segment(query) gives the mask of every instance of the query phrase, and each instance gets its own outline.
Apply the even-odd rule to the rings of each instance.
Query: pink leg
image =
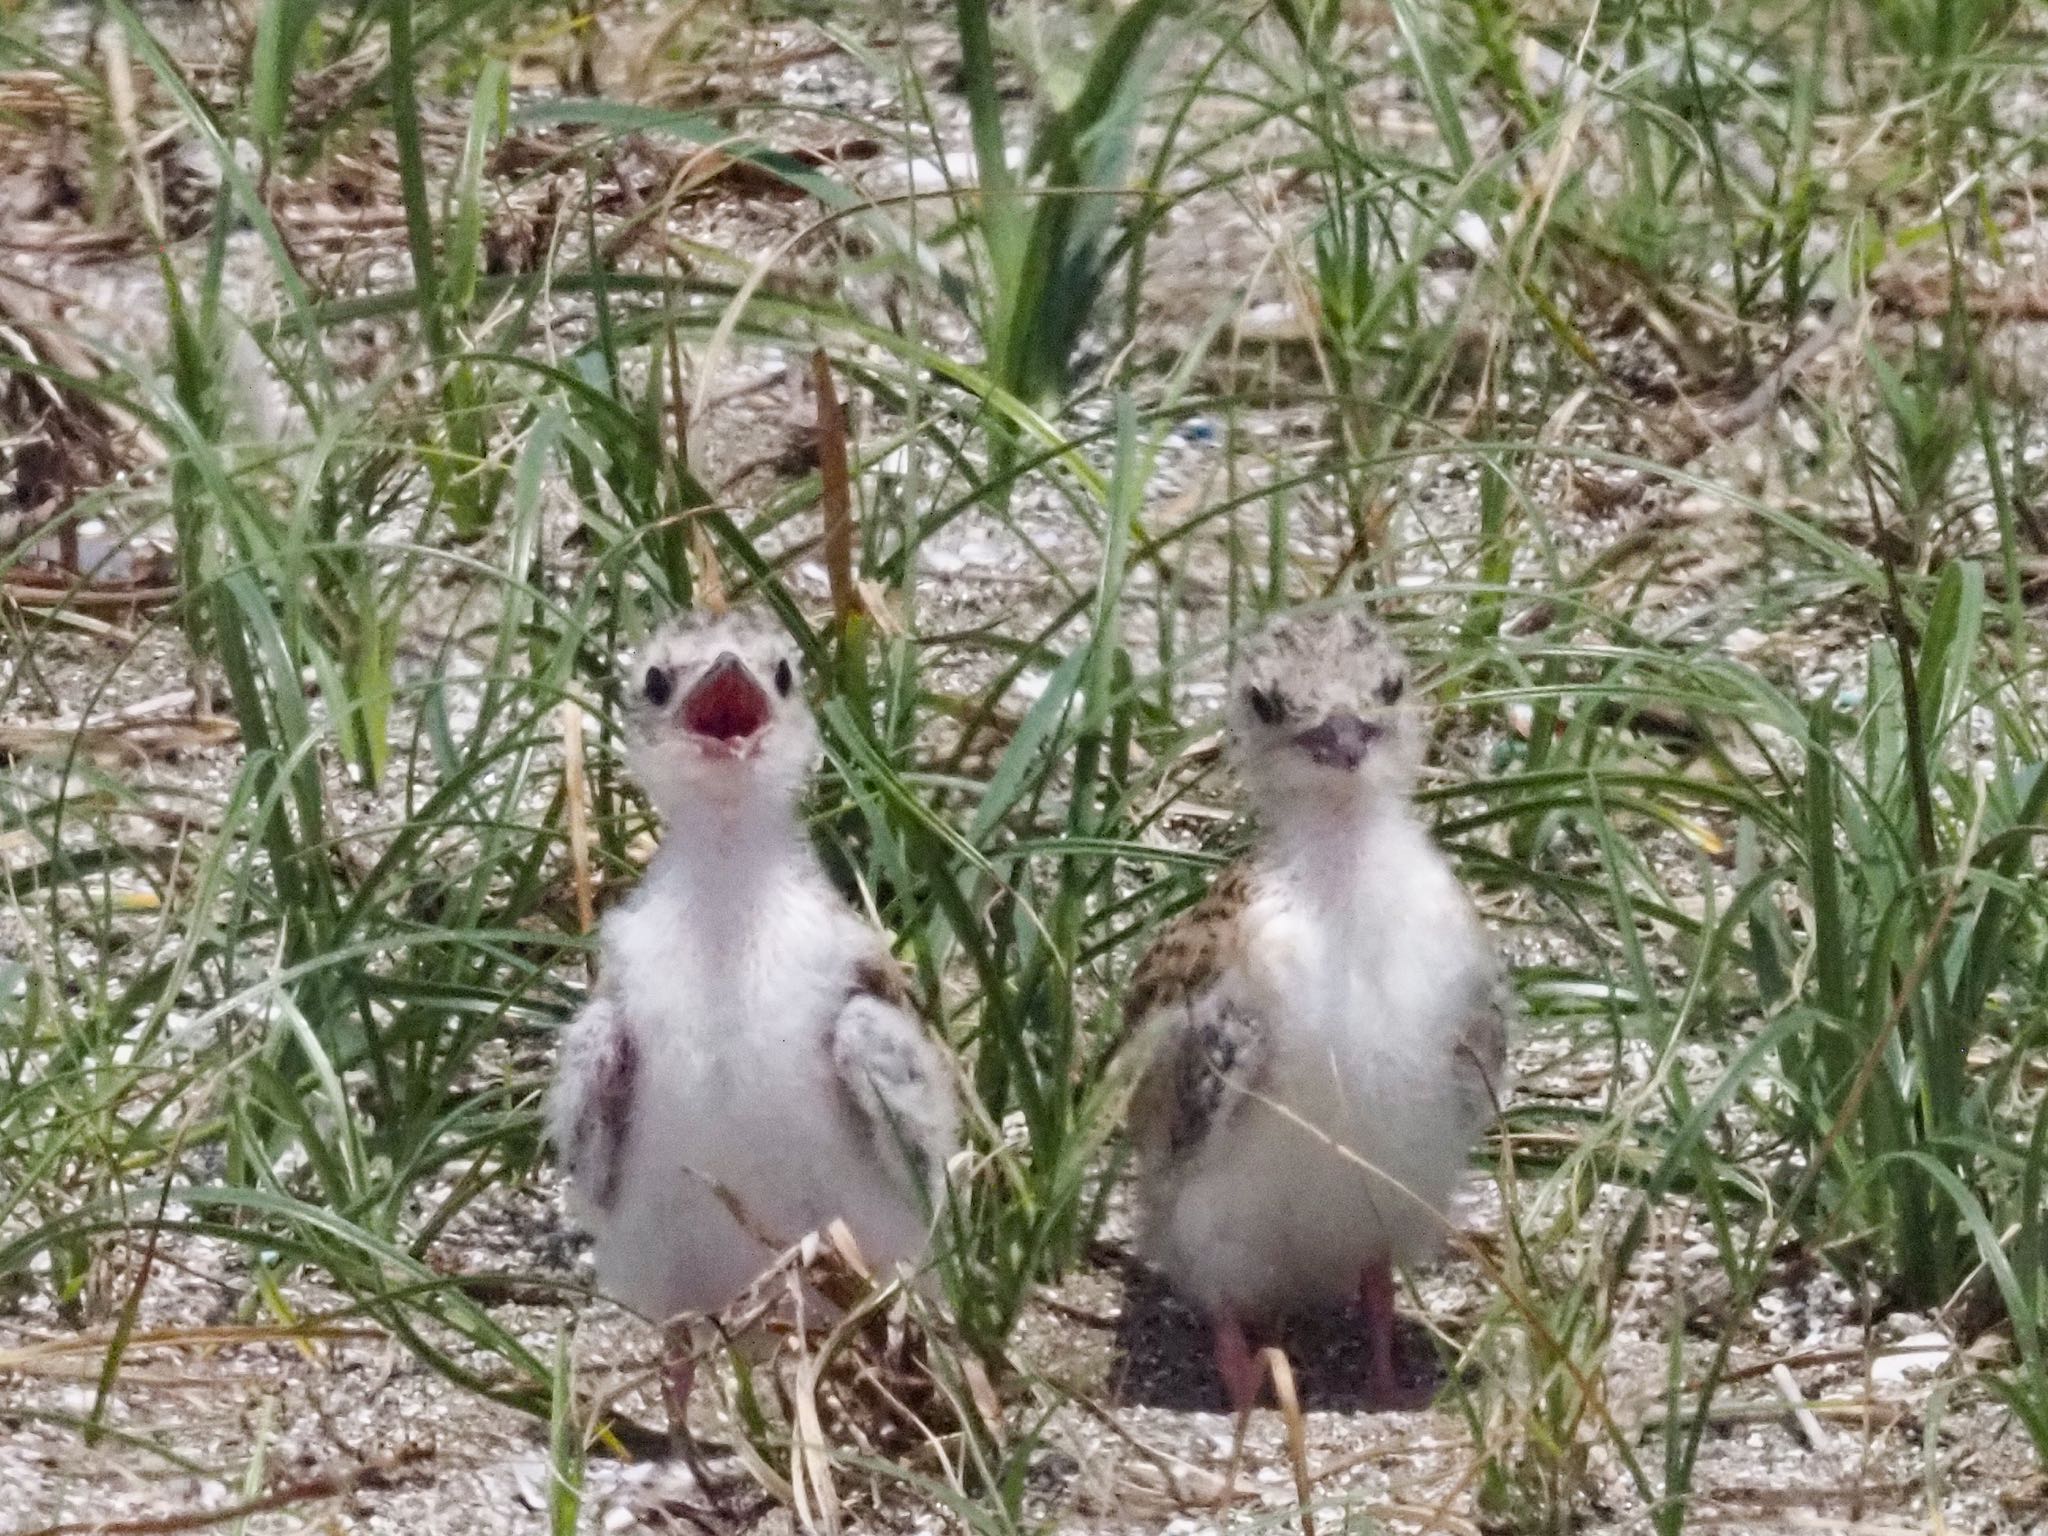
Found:
[[[692,1337],[686,1324],[672,1324],[664,1331],[662,1356],[658,1369],[661,1396],[667,1413],[671,1452],[685,1464],[703,1494],[715,1508],[724,1509],[724,1497],[719,1484],[713,1479],[688,1424],[688,1403],[697,1369]]]
[[[687,1324],[673,1323],[664,1330],[662,1357],[658,1368],[661,1394],[667,1416],[672,1453],[681,1458],[703,1487],[710,1488],[700,1452],[688,1425],[688,1402],[694,1382],[696,1362],[692,1339]]]
[[[1259,1394],[1263,1373],[1257,1354],[1252,1350],[1242,1323],[1237,1315],[1226,1308],[1216,1312],[1212,1320],[1215,1358],[1233,1413],[1243,1414],[1253,1406]]]
[[[1383,1409],[1415,1409],[1427,1406],[1435,1394],[1433,1387],[1407,1385],[1400,1380],[1395,1369],[1394,1348],[1396,1287],[1390,1262],[1382,1261],[1366,1266],[1361,1275],[1360,1298],[1365,1311],[1371,1355],[1368,1393],[1373,1407]]]
[[[694,1383],[695,1359],[686,1349],[668,1353],[661,1366],[663,1400],[669,1416],[672,1430],[687,1432],[687,1405]]]

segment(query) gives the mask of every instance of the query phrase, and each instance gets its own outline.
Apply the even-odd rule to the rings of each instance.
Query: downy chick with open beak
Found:
[[[816,724],[798,686],[799,656],[786,634],[756,617],[685,615],[657,632],[627,677],[629,761],[668,827],[637,892],[603,921],[599,988],[565,1036],[547,1120],[570,1179],[571,1214],[595,1234],[599,1289],[653,1321],[724,1307],[784,1248],[841,1218],[878,1275],[923,1256],[957,1134],[957,1108],[949,1062],[913,1013],[907,986],[881,934],[840,900],[821,869],[798,814],[798,800],[821,754]],[[688,1364],[672,1360],[671,1412],[688,1396]]]
[[[1370,1338],[1370,1396],[1379,1407],[1419,1406],[1428,1396],[1402,1384],[1393,1362],[1394,1268],[1432,1256],[1448,1233],[1446,1215],[1474,1140],[1493,1116],[1504,1085],[1508,986],[1481,923],[1446,860],[1414,813],[1410,798],[1426,740],[1402,656],[1383,627],[1363,610],[1349,608],[1274,618],[1244,647],[1231,679],[1227,716],[1235,759],[1259,825],[1252,851],[1161,934],[1136,970],[1125,1001],[1126,1031],[1148,1055],[1132,1104],[1143,1246],[1177,1291],[1211,1320],[1219,1370],[1234,1409],[1252,1405],[1261,1373],[1245,1329],[1297,1308],[1362,1299]]]

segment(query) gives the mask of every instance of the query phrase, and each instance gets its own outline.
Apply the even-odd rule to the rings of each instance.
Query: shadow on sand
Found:
[[[1160,1277],[1133,1261],[1125,1261],[1125,1302],[1116,1330],[1117,1364],[1109,1387],[1112,1402],[1187,1411],[1228,1412],[1228,1405],[1214,1367],[1208,1325],[1175,1297]],[[1253,1339],[1255,1344],[1279,1344],[1289,1357],[1303,1411],[1364,1412],[1374,1408],[1367,1391],[1369,1354],[1362,1312],[1353,1308],[1286,1319],[1274,1333]],[[1426,1327],[1404,1318],[1396,1338],[1397,1370],[1405,1384],[1440,1386],[1446,1378]],[[1271,1404],[1270,1384],[1260,1401]]]

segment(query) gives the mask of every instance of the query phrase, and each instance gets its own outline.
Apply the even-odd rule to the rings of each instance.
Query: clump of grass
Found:
[[[1013,166],[988,0],[958,0],[955,10],[979,195],[973,223],[985,268],[972,290],[980,299],[987,372],[996,388],[1036,409],[1070,387],[1076,352],[1121,247],[1116,235],[1131,217],[1131,205],[1157,193],[1156,183],[1125,184],[1136,153],[1148,90],[1165,58],[1180,5],[1174,0],[1141,0],[1118,15],[1085,50],[1077,83],[1049,102],[1020,170]]]
[[[1844,723],[1833,699],[1817,705],[1801,800],[1801,907],[1812,914],[1805,943],[1795,942],[1782,913],[1760,906],[1752,914],[1752,941],[1766,1009],[1814,1008],[1813,1029],[1786,1044],[1780,1060],[1794,1097],[1795,1133],[1827,1171],[1811,1217],[1841,1242],[1874,1244],[1877,1273],[1902,1302],[1939,1306],[1984,1259],[1958,1195],[2017,1217],[2025,1155],[2015,1072],[2043,942],[2041,892],[2028,880],[2048,805],[2048,760],[2030,709],[2011,691],[1982,692],[1983,580],[1980,568],[1960,562],[1944,570],[1922,625],[1895,613],[1896,642],[1872,650],[1866,706]],[[1835,732],[1847,724],[1851,764],[1838,763]],[[1810,994],[1791,978],[1810,977]]]

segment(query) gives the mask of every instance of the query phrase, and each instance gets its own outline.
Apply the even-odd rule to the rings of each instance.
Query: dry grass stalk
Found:
[[[901,1283],[874,1276],[844,1224],[836,1223],[785,1250],[738,1300],[712,1320],[727,1352],[744,1360],[757,1397],[766,1385],[779,1409],[779,1425],[770,1427],[735,1413],[735,1454],[761,1489],[789,1508],[800,1529],[830,1535],[855,1526],[837,1472],[851,1458],[876,1462],[927,1461],[956,1484],[964,1473],[950,1447],[964,1435],[981,1434],[1001,1404],[961,1343],[936,1334],[930,1314]],[[965,1385],[957,1392],[947,1382],[956,1374]]]
[[[811,371],[817,399],[817,440],[823,522],[823,554],[837,628],[843,633],[852,620],[866,611],[854,570],[855,522],[852,499],[846,417],[834,384],[829,357],[821,347],[813,353]]]
[[[563,741],[564,787],[568,842],[579,933],[590,933],[595,921],[593,882],[591,868],[582,706],[576,700],[565,700],[559,708]],[[589,962],[594,970],[595,957]]]

